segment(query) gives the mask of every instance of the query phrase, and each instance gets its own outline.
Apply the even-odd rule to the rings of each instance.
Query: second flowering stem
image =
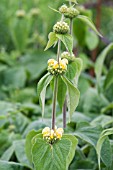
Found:
[[[54,88],[53,99],[53,103],[52,116],[52,129],[54,130],[55,129],[55,125],[56,113],[56,106],[57,98],[58,84],[58,76],[55,76],[54,84]],[[59,39],[58,41],[58,45],[57,54],[57,59],[59,65],[60,51],[61,42]]]

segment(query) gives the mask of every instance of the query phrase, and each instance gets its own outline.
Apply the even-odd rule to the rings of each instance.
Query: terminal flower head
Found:
[[[50,127],[45,127],[42,131],[43,139],[47,141],[48,143],[53,144],[55,141],[60,140],[61,140],[62,136],[64,132],[65,131],[61,128],[54,127],[56,128],[54,130],[49,128]]]
[[[66,58],[61,59],[60,57],[59,62],[53,59],[49,59],[48,62],[48,70],[51,74],[56,75],[63,74],[67,71],[67,67],[68,61]]]
[[[20,9],[16,11],[16,16],[19,18],[23,18],[25,15],[25,11],[22,9]]]

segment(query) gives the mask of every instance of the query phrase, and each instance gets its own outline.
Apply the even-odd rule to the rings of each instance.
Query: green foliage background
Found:
[[[52,48],[47,52],[43,52],[48,38],[48,34],[57,20],[59,19],[60,15],[51,10],[49,6],[56,9],[66,1],[54,0],[55,1],[47,0],[36,0],[32,1],[24,0],[19,1],[11,0],[10,1],[4,0],[0,0],[0,78],[0,170],[27,170],[32,169],[32,166],[28,160],[25,151],[25,139],[27,134],[33,129],[38,130],[46,126],[50,126],[51,121],[52,95],[51,87],[47,88],[45,115],[43,122],[40,114],[42,114],[36,90],[37,83],[42,76],[46,73],[47,61],[50,58],[55,58],[56,48]],[[83,69],[79,81],[78,87],[81,93],[79,106],[72,116],[71,122],[67,124],[66,132],[75,135],[79,140],[75,156],[70,165],[69,170],[89,169],[98,170],[98,161],[100,164],[102,170],[113,170],[113,131],[112,127],[113,123],[113,51],[112,43],[110,46],[104,60],[102,58],[99,54],[107,45],[100,40],[89,28],[89,27],[79,21],[74,21],[73,33],[75,38],[74,43],[74,50],[83,61]],[[102,3],[101,24],[100,31],[107,40],[108,44],[113,41],[113,6],[107,6]],[[85,15],[91,17],[95,23],[96,13],[96,8],[85,10]],[[57,126],[62,128],[62,114],[57,103]],[[22,19],[17,18],[16,13],[20,6],[26,13],[25,17]],[[92,52],[97,46],[98,48],[97,58],[96,62],[92,62]],[[30,11],[36,7],[39,11],[39,15],[36,17],[32,17]],[[79,4],[93,3],[97,0],[92,1],[86,0],[78,0]],[[97,77],[90,74],[93,68],[96,73]],[[61,49],[65,49],[63,45]],[[69,120],[67,116],[67,122]]]

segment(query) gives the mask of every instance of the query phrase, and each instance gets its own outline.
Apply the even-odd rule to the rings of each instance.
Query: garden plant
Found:
[[[75,0],[67,0],[55,2],[50,2],[49,6],[47,0],[41,1],[25,2],[20,0],[17,8],[17,3],[13,0],[8,3],[2,0],[0,10],[6,10],[3,21],[8,21],[4,24],[4,29],[0,28],[3,32],[3,43],[8,46],[1,46],[0,59],[0,170],[77,170],[85,169],[90,170],[113,170],[113,79],[113,65],[112,58],[113,44],[110,40],[103,49],[97,49],[99,46],[100,39],[104,40],[100,32],[92,21],[92,11],[86,9]],[[95,55],[96,48],[96,57],[93,62],[88,56],[90,51],[92,51],[91,55]],[[14,5],[14,12],[6,7]],[[10,28],[6,38],[5,28]],[[106,56],[110,56],[108,61]],[[48,42],[45,38],[48,37]],[[7,23],[7,27],[5,25]]]

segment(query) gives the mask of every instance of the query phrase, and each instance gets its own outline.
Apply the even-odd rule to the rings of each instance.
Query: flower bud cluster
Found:
[[[69,61],[73,61],[75,59],[75,55],[74,54],[70,55],[70,53],[66,51],[65,51],[61,54],[61,58],[64,59],[68,59]]]
[[[79,15],[79,11],[75,8],[73,7],[69,7],[69,9],[66,5],[62,5],[59,9],[59,11],[63,14],[65,14],[63,15],[67,18],[72,18],[70,19],[74,18]]]
[[[48,143],[52,144],[57,140],[61,140],[64,130],[61,128],[57,128],[56,126],[54,130],[49,128],[50,127],[45,127],[42,131],[43,139],[45,139]]]
[[[35,8],[32,8],[30,12],[31,16],[35,17],[39,15],[39,9]]]
[[[57,61],[53,59],[49,59],[48,62],[48,70],[51,74],[56,75],[62,74],[66,72],[67,68],[68,60],[65,58],[61,59],[60,57],[59,62],[58,64],[58,61]]]
[[[25,17],[25,11],[22,9],[16,11],[16,15],[18,18],[22,18]]]
[[[65,34],[69,32],[69,25],[65,22],[61,21],[59,22],[58,22],[54,25],[53,29],[53,33],[54,32],[58,34]]]
[[[59,9],[59,11],[63,14],[67,13],[68,8],[67,5],[63,4],[65,5],[62,5]]]

